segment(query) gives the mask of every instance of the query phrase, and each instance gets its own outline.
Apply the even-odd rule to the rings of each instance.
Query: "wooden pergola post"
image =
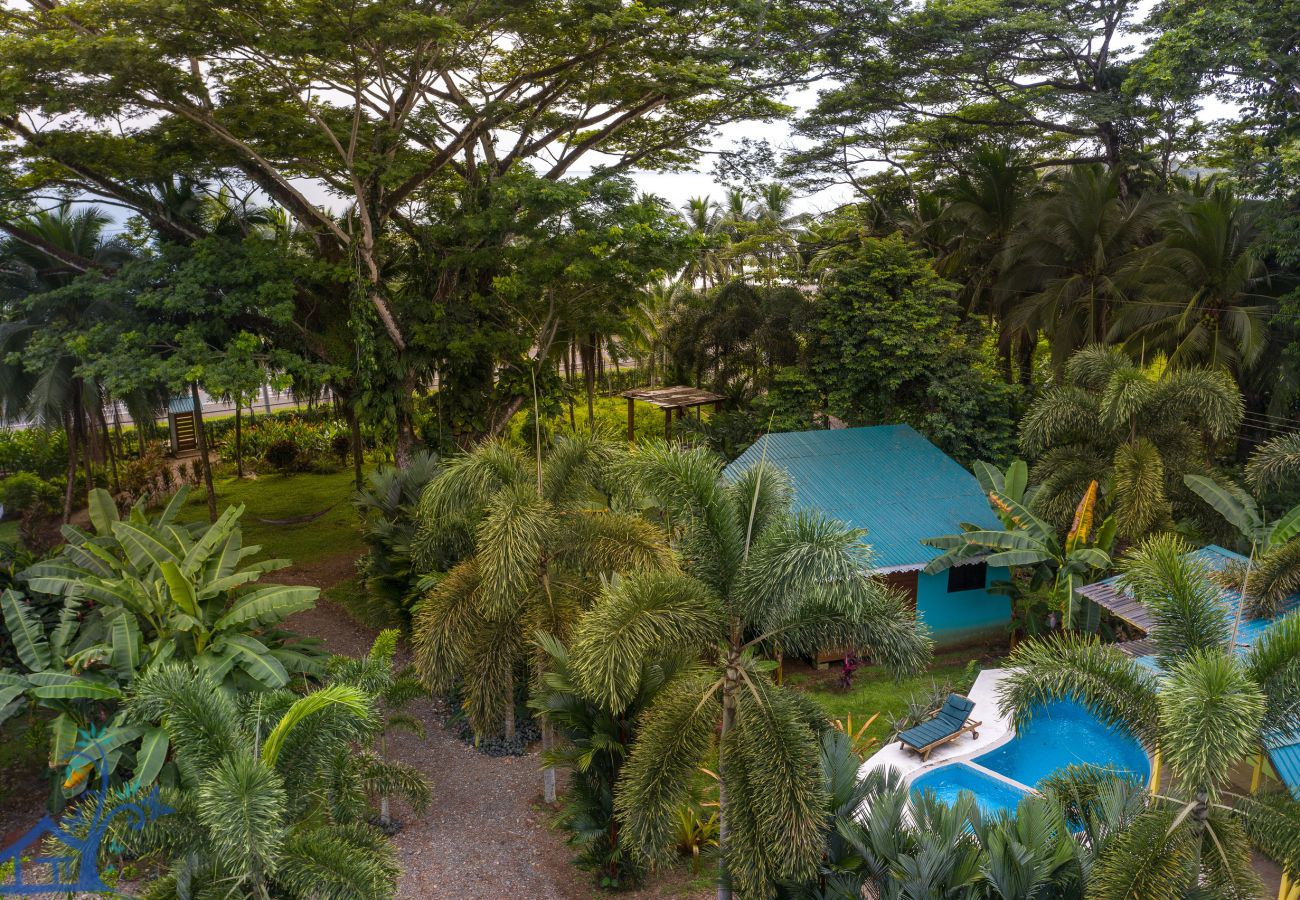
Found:
[[[722,395],[701,389],[685,386],[636,389],[623,392],[622,396],[628,400],[628,443],[635,443],[635,418],[634,403],[639,400],[664,410],[665,420],[665,438],[672,440],[673,416],[675,410],[679,421],[686,416],[689,409],[693,408],[697,409],[697,418],[702,418],[702,406],[712,404],[716,414],[725,399]]]

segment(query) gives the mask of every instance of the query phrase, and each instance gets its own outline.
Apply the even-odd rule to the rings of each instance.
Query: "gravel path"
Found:
[[[496,758],[477,752],[443,727],[446,712],[439,700],[414,702],[408,710],[425,722],[425,738],[402,731],[389,736],[390,756],[416,766],[428,776],[436,799],[424,817],[416,817],[402,804],[395,804],[394,813],[405,825],[394,839],[403,873],[399,885],[399,898],[464,898],[468,900],[501,900],[505,898],[575,900],[611,896],[597,891],[588,875],[569,864],[573,851],[565,845],[562,835],[547,825],[551,812],[541,805],[541,782],[537,755]],[[290,618],[288,628],[320,638],[332,652],[359,656],[368,651],[374,632],[357,624],[337,605],[322,597],[316,608]],[[636,898],[662,897],[697,898],[711,893],[692,888],[686,871],[663,872],[647,886],[618,896]]]

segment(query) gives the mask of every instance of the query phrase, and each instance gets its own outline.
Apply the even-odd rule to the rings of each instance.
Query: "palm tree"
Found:
[[[1254,248],[1256,241],[1254,218],[1226,185],[1213,183],[1176,201],[1161,223],[1162,240],[1134,255],[1131,276],[1145,302],[1129,302],[1116,314],[1109,338],[1123,338],[1127,347],[1140,354],[1163,352],[1171,366],[1226,366],[1238,373],[1253,366],[1265,348],[1269,323],[1276,305],[1267,293],[1269,273]]]
[[[102,408],[107,399],[99,383],[80,372],[83,361],[69,335],[85,335],[95,323],[111,319],[117,311],[96,292],[79,286],[82,274],[112,269],[131,256],[126,244],[105,234],[111,219],[97,206],[75,207],[67,200],[51,211],[39,210],[15,219],[16,230],[29,237],[25,240],[14,238],[0,245],[0,296],[7,308],[6,321],[0,325],[0,388],[6,416],[27,418],[44,427],[63,427],[68,437],[69,456],[64,506],[64,522],[70,518],[78,459],[84,463],[88,490],[93,487],[89,461],[109,450]],[[70,266],[68,259],[80,261]]]
[[[677,807],[687,799],[696,768],[718,754],[720,816],[719,898],[730,898],[733,887],[758,894],[780,880],[812,876],[822,853],[824,796],[814,723],[825,719],[799,692],[774,684],[758,652],[765,649],[804,654],[835,647],[859,648],[896,672],[916,671],[928,656],[930,643],[905,600],[869,576],[869,553],[858,532],[813,513],[793,513],[787,480],[765,462],[725,481],[718,460],[702,449],[681,449],[661,443],[641,446],[621,468],[623,477],[670,522],[685,571],[636,572],[611,581],[574,630],[569,665],[582,692],[617,713],[632,701],[645,663],[664,654],[687,653],[700,661],[665,685],[645,712],[615,798],[627,845],[647,860],[667,856]]]
[[[795,192],[777,181],[763,184],[758,190],[757,199],[746,221],[732,220],[738,236],[734,250],[737,256],[751,259],[764,283],[770,287],[778,277],[800,266],[798,231],[808,216],[791,211]]]
[[[1123,196],[1120,174],[1098,165],[1075,166],[1043,183],[1045,188],[1026,208],[1010,238],[998,269],[1004,273],[1000,289],[1011,295],[1004,302],[1015,307],[1007,316],[1012,327],[1032,332],[1045,331],[1051,339],[1053,363],[1059,371],[1071,353],[1086,345],[1104,342],[1109,336],[1116,307],[1139,296],[1125,278],[1131,269],[1134,251],[1146,241],[1159,212],[1154,195]]]
[[[487,442],[468,454],[449,461],[425,489],[416,516],[420,526],[413,557],[422,572],[431,573],[442,559],[458,555],[462,558],[438,579],[414,612],[412,631],[416,667],[429,687],[445,693],[463,685],[464,706],[476,736],[501,732],[507,741],[515,740],[515,681],[517,669],[530,658],[539,677],[546,659],[532,637],[541,630],[564,641],[579,614],[599,593],[603,579],[618,573],[654,570],[671,564],[671,553],[660,530],[640,516],[617,512],[596,501],[615,452],[608,444],[584,434],[558,437],[545,459],[531,460],[505,443]],[[548,766],[544,775],[545,798],[554,803],[554,769]],[[550,749],[550,725],[543,719],[543,749]]]
[[[1122,351],[1095,346],[1078,351],[1068,360],[1061,383],[1049,388],[1034,402],[1021,423],[1020,446],[1035,462],[1032,475],[1042,485],[1034,499],[1034,509],[1060,525],[1068,521],[1077,499],[1094,479],[1100,480],[1107,508],[1116,514],[1120,533],[1133,540],[1171,522],[1175,511],[1198,513],[1182,481],[1186,473],[1208,471],[1208,444],[1233,436],[1243,417],[1243,400],[1235,382],[1226,371],[1199,368],[1167,369],[1158,374],[1134,364]]]
[[[1112,645],[1073,635],[1021,643],[1008,659],[1000,696],[1001,711],[1022,729],[1046,703],[1069,698],[1082,703],[1100,718],[1133,734],[1156,759],[1151,801],[1093,867],[1090,897],[1181,898],[1200,887],[1224,896],[1254,896],[1261,889],[1250,865],[1250,841],[1275,850],[1287,846],[1297,814],[1294,803],[1264,802],[1232,793],[1229,778],[1232,768],[1258,748],[1264,731],[1295,726],[1295,698],[1300,690],[1300,614],[1285,617],[1242,656],[1233,652],[1230,623],[1220,593],[1204,563],[1189,555],[1190,548],[1176,537],[1149,538],[1123,565],[1124,585],[1155,617],[1150,637],[1155,644],[1159,676]],[[1160,787],[1160,765],[1167,763],[1173,784]],[[1300,859],[1283,858],[1288,870],[1297,871]]]
[[[683,209],[687,226],[700,245],[695,257],[682,272],[681,279],[687,286],[693,286],[698,282],[705,290],[726,280],[731,275],[732,263],[727,247],[731,239],[725,228],[727,221],[720,206],[707,195],[700,197],[690,197]]]
[[[168,663],[137,678],[125,715],[130,722],[162,722],[173,749],[178,785],[162,790],[161,801],[175,811],[136,831],[124,826],[113,837],[135,856],[158,855],[170,868],[142,894],[149,898],[240,896],[271,898],[355,898],[392,897],[399,871],[392,848],[381,832],[366,824],[368,792],[377,784],[417,783],[423,788],[409,798],[418,805],[429,793],[418,772],[380,760],[366,749],[377,726],[369,696],[358,688],[335,684],[301,697],[287,690],[243,697],[222,691],[202,670]],[[124,789],[116,799],[130,800],[131,789]]]

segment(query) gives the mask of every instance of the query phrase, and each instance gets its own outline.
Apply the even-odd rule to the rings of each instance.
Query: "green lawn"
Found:
[[[219,509],[242,502],[247,508],[242,518],[244,544],[261,544],[266,557],[289,559],[295,563],[309,563],[344,553],[360,553],[362,549],[357,515],[350,502],[353,486],[349,470],[334,474],[261,475],[255,479],[220,478],[215,481]],[[201,486],[191,489],[183,517],[196,522],[206,514],[206,495]],[[258,519],[286,519],[318,512],[337,503],[321,518],[301,524],[287,525],[269,524]]]
[[[836,683],[840,673],[839,665],[833,662],[827,670],[818,671],[801,668],[788,674],[785,683],[805,689],[834,718],[842,718],[851,713],[855,730],[873,714],[881,713],[866,734],[883,741],[892,733],[893,723],[905,710],[909,697],[928,691],[931,685],[950,682],[956,691],[968,690],[979,670],[996,666],[998,658],[977,647],[936,656],[928,670],[916,677],[895,681],[883,668],[876,666],[862,666],[854,675],[852,687],[847,691],[840,689]]]

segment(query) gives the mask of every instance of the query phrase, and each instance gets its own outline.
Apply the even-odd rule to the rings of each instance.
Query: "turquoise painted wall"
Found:
[[[919,616],[930,628],[937,645],[942,647],[980,638],[1003,635],[1010,620],[1010,597],[979,589],[948,593],[948,571],[933,575],[918,574],[917,605]],[[1010,580],[1009,569],[989,567],[985,585]]]

